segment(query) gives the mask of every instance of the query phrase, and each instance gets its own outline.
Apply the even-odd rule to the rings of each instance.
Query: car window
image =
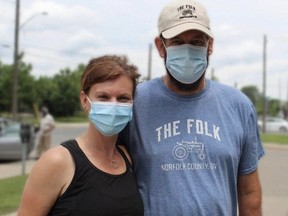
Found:
[[[2,136],[13,136],[17,135],[18,137],[20,130],[20,123],[9,120],[4,119],[0,119],[0,125],[1,129],[0,134]]]
[[[12,134],[16,133],[19,133],[20,131],[20,124],[15,123],[13,124],[8,126],[5,130],[5,132],[9,134],[14,133]]]

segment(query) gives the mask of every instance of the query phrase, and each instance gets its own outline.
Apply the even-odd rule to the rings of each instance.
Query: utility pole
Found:
[[[288,80],[287,78],[286,91],[286,102],[284,114],[284,117],[287,121],[288,119]]]
[[[263,44],[263,107],[262,124],[262,132],[265,133],[266,133],[266,119],[267,109],[266,92],[266,53],[267,39],[266,35],[264,35]]]
[[[14,49],[14,57],[13,72],[13,76],[12,95],[12,115],[13,119],[17,119],[18,117],[18,84],[19,64],[19,33],[20,13],[20,0],[16,0],[15,27]]]
[[[151,73],[152,59],[152,45],[150,42],[149,46],[148,55],[148,71],[147,80],[151,80]]]
[[[215,72],[214,68],[211,68],[211,80],[215,80]]]
[[[287,105],[288,103],[288,80],[287,78],[286,90],[287,92],[286,91],[287,96],[286,94]]]
[[[281,90],[281,78],[279,78],[278,81],[278,85],[279,97],[278,95],[279,99],[279,100],[281,104],[281,97],[282,99]]]

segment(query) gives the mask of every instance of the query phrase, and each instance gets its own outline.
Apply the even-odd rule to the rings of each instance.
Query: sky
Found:
[[[154,39],[158,34],[157,24],[159,14],[163,7],[169,0],[30,0],[20,0],[20,15],[19,50],[24,53],[24,61],[33,65],[32,76],[52,76],[64,68],[76,69],[79,64],[87,64],[91,58],[107,54],[113,54],[126,55],[131,63],[136,64],[143,78],[148,76],[148,55],[149,45],[152,44],[152,79],[166,74],[163,62],[158,53],[154,44]],[[264,34],[267,38],[266,49],[266,61],[267,86],[266,95],[271,98],[288,101],[288,16],[287,12],[288,0],[244,0],[240,1],[214,0],[200,0],[207,10],[210,17],[211,28],[214,35],[214,49],[206,75],[210,79],[212,71],[221,83],[238,88],[253,85],[258,87],[259,91],[263,92],[263,66]],[[15,0],[0,0],[0,62],[9,64],[13,62],[15,18]]]

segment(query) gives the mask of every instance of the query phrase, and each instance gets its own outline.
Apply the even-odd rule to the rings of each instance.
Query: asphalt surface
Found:
[[[288,145],[284,146],[275,144],[265,144],[266,155],[260,160],[259,167],[259,174],[262,187],[262,204],[263,216],[288,216]]]
[[[279,145],[275,144],[265,144],[266,156],[259,162],[259,170],[263,193],[263,216],[288,216],[288,146]],[[25,166],[20,162],[14,162],[0,163],[0,179],[5,178],[11,177],[24,174],[23,173],[25,170],[25,174],[29,174],[33,167],[36,161],[31,159],[26,161]],[[74,133],[70,133],[71,136],[77,136],[77,133],[84,131],[86,126],[87,125],[83,124],[79,125],[57,125],[61,135],[68,126],[70,131],[74,128],[80,127],[80,130],[75,131]],[[59,136],[55,133],[56,139],[60,140],[64,138]],[[17,216],[16,212],[4,216]],[[33,151],[29,157],[33,157]]]

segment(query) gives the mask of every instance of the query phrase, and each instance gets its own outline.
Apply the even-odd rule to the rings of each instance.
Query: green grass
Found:
[[[65,123],[83,123],[88,122],[88,118],[87,117],[77,116],[73,117],[73,116],[71,117],[59,117],[55,118],[56,122]]]
[[[284,144],[288,145],[288,135],[272,134],[261,134],[261,139],[263,143],[274,143],[281,144],[286,145]]]
[[[0,181],[0,215],[3,215],[16,211],[19,206],[21,195],[23,191],[24,185],[26,181],[27,177],[27,175],[22,175],[24,176],[19,176],[2,179]]]
[[[62,117],[55,117],[54,115],[54,118],[56,122],[65,123],[83,123],[88,122],[88,116],[82,111],[77,112],[74,116]],[[38,125],[39,123],[35,116],[31,114],[26,114],[28,115],[22,115],[18,118],[20,122],[25,122],[29,123],[33,125]],[[3,113],[0,112],[0,117],[12,118],[11,114]]]

